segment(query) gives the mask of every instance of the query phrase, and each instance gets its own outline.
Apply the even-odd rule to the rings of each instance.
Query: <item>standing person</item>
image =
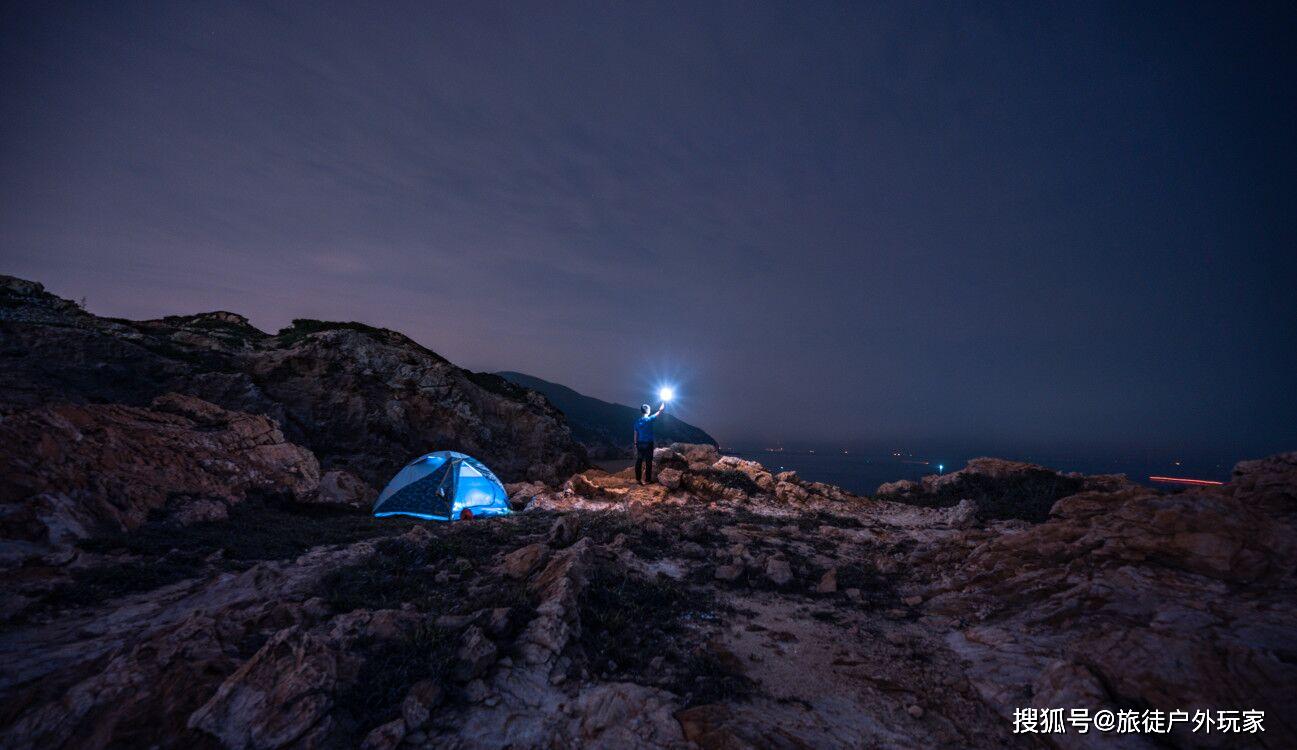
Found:
[[[653,483],[653,455],[655,446],[654,442],[653,421],[662,414],[665,408],[664,401],[656,412],[651,414],[651,408],[647,403],[641,406],[642,416],[636,420],[634,427],[634,444],[636,456],[635,471],[636,479],[639,484]],[[645,470],[641,479],[641,472],[642,466]]]

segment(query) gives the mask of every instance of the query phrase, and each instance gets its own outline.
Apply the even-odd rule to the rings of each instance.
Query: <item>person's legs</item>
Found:
[[[651,484],[653,481],[653,465],[654,443],[650,443],[646,446],[645,453],[645,464],[646,468],[645,473],[645,482]]]
[[[637,483],[642,483],[642,470],[644,458],[643,452],[637,444],[636,448],[635,471],[635,475]]]

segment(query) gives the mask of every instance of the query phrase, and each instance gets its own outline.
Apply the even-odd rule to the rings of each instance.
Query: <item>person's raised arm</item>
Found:
[[[658,410],[654,415],[655,418],[661,415],[665,408],[665,402],[662,402]]]

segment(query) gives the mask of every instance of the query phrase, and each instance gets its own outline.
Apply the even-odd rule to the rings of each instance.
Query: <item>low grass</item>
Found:
[[[358,728],[353,737],[358,740],[375,727],[397,718],[405,695],[419,681],[429,679],[450,690],[449,676],[457,644],[455,633],[425,623],[406,638],[363,642],[356,645],[364,660],[355,679],[335,695],[335,707]]]
[[[351,543],[372,538],[402,533],[420,522],[400,517],[378,519],[367,513],[308,505],[300,505],[274,498],[248,499],[231,508],[227,520],[201,522],[185,526],[154,521],[130,531],[82,541],[79,546],[89,551],[102,553],[121,552],[144,557],[159,557],[175,550],[203,556],[222,550],[226,559],[248,561],[290,559],[316,546]]]
[[[687,705],[744,698],[752,691],[752,682],[741,674],[741,665],[711,646],[694,647],[688,642],[694,635],[685,628],[689,620],[713,620],[718,605],[711,597],[681,582],[662,576],[648,580],[612,563],[593,566],[581,599],[582,645],[590,670],[604,679],[629,679],[643,682],[653,657],[662,656],[668,661],[671,676],[667,687],[683,697]]]
[[[228,519],[180,526],[162,521],[151,521],[133,530],[78,542],[81,548],[94,553],[128,555],[135,559],[74,570],[70,580],[49,590],[12,618],[5,626],[16,626],[44,614],[68,608],[93,606],[115,598],[147,591],[222,570],[243,569],[260,560],[291,559],[316,546],[348,543],[402,533],[419,521],[398,518],[378,519],[364,513],[299,505],[266,498],[248,500],[232,508]]]
[[[426,543],[400,538],[378,541],[374,554],[365,560],[334,570],[321,580],[320,594],[335,612],[344,612],[359,609],[397,608],[408,603],[420,611],[436,614],[468,614],[481,609],[508,608],[517,610],[531,607],[523,583],[491,574],[480,578],[473,573],[490,565],[498,552],[515,548],[540,529],[537,520],[508,518],[460,522],[429,527],[435,537]],[[436,578],[443,570],[451,575],[439,583]]]
[[[151,590],[201,575],[208,567],[202,559],[189,555],[170,555],[160,560],[144,562],[131,562],[101,567],[78,569],[72,575],[71,581],[52,590],[25,614],[29,616],[45,611],[54,611],[69,607],[86,606],[119,597]]]

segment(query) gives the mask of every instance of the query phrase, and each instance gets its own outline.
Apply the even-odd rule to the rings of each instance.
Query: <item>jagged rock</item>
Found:
[[[694,541],[703,541],[710,535],[710,526],[704,519],[691,519],[683,524],[680,529],[680,532],[683,537]]]
[[[538,482],[507,483],[505,487],[511,509],[516,511],[526,509],[535,498],[550,493],[550,489],[547,485]]]
[[[837,568],[829,568],[822,576],[816,587],[817,593],[833,593],[837,591]]]
[[[812,746],[779,727],[754,725],[750,716],[735,707],[719,704],[705,704],[691,707],[677,712],[675,716],[681,728],[684,738],[702,750],[733,750],[741,748],[762,748],[770,750],[809,750]]]
[[[506,636],[511,629],[512,621],[512,609],[505,607],[499,607],[491,610],[487,616],[485,626],[488,633],[494,638],[500,638]]]
[[[717,567],[714,572],[714,577],[719,580],[726,581],[732,581],[736,580],[743,574],[744,568],[742,565],[730,564]]]
[[[454,667],[454,677],[461,682],[467,682],[481,675],[494,664],[498,653],[497,646],[485,634],[479,626],[469,626],[462,636]]]
[[[564,648],[580,627],[577,597],[586,584],[585,569],[590,551],[589,539],[583,538],[553,556],[545,569],[531,580],[529,587],[538,600],[535,617],[518,639],[518,650],[528,664],[550,663]]]
[[[885,483],[879,486],[876,491],[876,495],[908,495],[921,489],[919,483],[909,480],[899,480],[893,482]]]
[[[546,543],[553,547],[560,548],[568,546],[577,540],[580,534],[580,522],[578,517],[574,515],[564,515],[556,519],[549,532]]]
[[[349,472],[341,470],[333,470],[324,473],[320,480],[318,497],[314,500],[320,504],[361,509],[369,509],[377,498],[377,492],[370,486]]]
[[[779,481],[774,488],[775,496],[782,502],[792,504],[803,503],[809,498],[810,494],[807,490],[796,484],[786,481]]]
[[[440,686],[430,680],[422,680],[411,687],[402,703],[401,709],[403,721],[409,731],[414,731],[424,726],[430,716],[432,711],[440,705],[444,697],[444,692]]]
[[[261,416],[232,412],[192,397],[169,393],[154,400],[148,408],[113,405],[58,405],[15,411],[0,421],[0,502],[5,508],[0,538],[61,546],[77,538],[134,528],[175,500],[181,523],[219,518],[225,514],[216,506],[238,502],[255,492],[283,493],[303,501],[316,495],[320,468],[311,452],[287,442],[275,423]]]
[[[338,678],[338,653],[325,637],[293,627],[278,632],[255,655],[224,682],[213,697],[189,718],[189,727],[202,730],[218,738],[225,746],[241,750],[245,748],[276,748],[303,740],[325,717],[332,704],[331,694]]]
[[[765,567],[765,574],[768,579],[777,586],[781,586],[785,585],[791,581],[793,576],[791,568],[787,560],[780,558],[772,557],[767,560]]]
[[[361,743],[361,750],[393,750],[400,745],[406,735],[406,729],[405,722],[401,719],[395,719],[379,726],[372,730]]]
[[[1280,511],[1290,511],[1297,500],[1297,482],[1293,481],[1297,474],[1297,452],[1289,452],[1268,457],[1264,459],[1240,462],[1233,468],[1231,484],[1235,496],[1245,499],[1256,505]]]
[[[713,465],[721,457],[715,446],[704,444],[673,443],[668,446],[655,449],[654,454],[654,463],[656,468],[669,468],[682,471],[700,471]]]
[[[1107,705],[1119,701],[1170,710],[1178,706],[1249,705],[1266,712],[1268,735],[1297,737],[1297,723],[1282,708],[1292,697],[1283,686],[1297,683],[1297,668],[1279,656],[1282,645],[1297,639],[1297,608],[1285,592],[1297,563],[1297,533],[1291,516],[1268,512],[1263,497],[1269,488],[1297,487],[1297,471],[1278,469],[1270,481],[1164,495],[1148,489],[1074,495],[1058,502],[1047,522],[985,541],[963,556],[957,574],[942,583],[924,611],[976,618],[976,624],[950,636],[952,647],[970,663],[970,678],[981,694],[1006,716],[1012,714],[1012,683],[1040,673],[1055,662],[1083,662],[1098,686],[1093,702]],[[1186,732],[1175,735],[1176,743],[1198,746],[1205,740]],[[1061,679],[1072,686],[1082,684],[1074,669]]]
[[[672,694],[650,687],[629,683],[613,683],[585,689],[575,701],[574,709],[578,718],[575,746],[613,750],[621,748],[659,748],[678,746],[683,739],[680,724],[672,717],[678,703]]]
[[[749,461],[732,456],[723,456],[712,465],[714,469],[721,472],[732,471],[740,473],[749,478],[762,491],[769,492],[774,490],[776,483],[773,475],[757,462]]]
[[[549,550],[545,544],[539,543],[534,543],[517,549],[505,556],[501,570],[508,576],[515,579],[524,579],[547,557]]]
[[[680,487],[682,474],[678,469],[664,468],[657,472],[656,482],[669,489],[676,489]]]
[[[564,485],[564,490],[589,499],[598,499],[604,497],[605,493],[603,487],[592,482],[588,477],[583,474],[578,474],[571,477]]]

